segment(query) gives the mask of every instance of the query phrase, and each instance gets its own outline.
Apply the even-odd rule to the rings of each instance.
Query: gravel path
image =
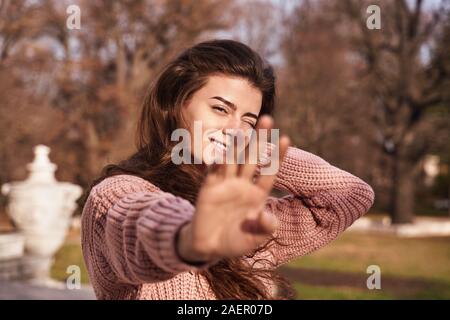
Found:
[[[76,300],[92,300],[96,298],[91,287],[85,286],[80,289],[69,290],[67,289],[58,289],[39,286],[18,282],[0,281],[0,300]]]

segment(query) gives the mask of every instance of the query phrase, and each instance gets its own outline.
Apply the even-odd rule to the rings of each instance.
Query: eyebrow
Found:
[[[234,110],[238,109],[237,108],[236,105],[229,101],[219,96],[215,96],[210,98],[211,99],[216,99],[221,101]],[[246,113],[242,115],[245,116],[251,117],[257,120],[258,118],[258,116],[256,114],[249,112]]]

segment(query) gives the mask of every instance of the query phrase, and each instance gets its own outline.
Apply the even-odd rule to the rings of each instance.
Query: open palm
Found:
[[[269,175],[261,175],[254,181],[254,176],[256,165],[247,162],[243,164],[226,164],[218,165],[216,169],[208,174],[197,198],[196,210],[190,226],[193,240],[196,244],[197,249],[202,251],[205,256],[212,258],[236,257],[248,253],[266,241],[271,234],[277,229],[278,222],[275,216],[264,211],[264,207],[273,185],[276,173]],[[279,142],[279,158],[271,161],[281,161],[288,147],[290,140],[286,137],[282,137]],[[272,125],[271,117],[263,117],[258,124],[258,128],[270,129]]]

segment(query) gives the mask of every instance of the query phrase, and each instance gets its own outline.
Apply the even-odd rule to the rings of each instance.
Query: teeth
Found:
[[[218,148],[224,151],[226,150],[225,146],[223,144],[216,141],[213,141],[213,144]]]
[[[223,152],[227,151],[226,150],[226,146],[224,144],[217,141],[213,139],[210,139],[210,140],[214,145],[216,148],[217,149],[218,149]]]

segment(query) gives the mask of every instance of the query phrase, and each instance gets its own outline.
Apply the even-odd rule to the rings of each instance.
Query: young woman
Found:
[[[212,145],[216,152],[223,152],[243,129],[272,129],[272,115],[275,105],[275,77],[272,68],[256,53],[244,44],[230,40],[214,40],[198,44],[188,49],[168,64],[150,88],[144,103],[138,126],[137,152],[117,165],[109,165],[88,191],[82,217],[82,244],[84,257],[92,284],[99,299],[280,299],[292,297],[292,291],[286,281],[276,273],[276,267],[322,247],[334,239],[370,208],[374,200],[374,193],[371,187],[356,176],[335,167],[319,157],[294,147],[288,147],[289,141],[285,136],[278,141],[279,159],[279,170],[273,174],[262,175],[262,159],[256,165],[247,160],[244,164],[206,165],[212,162],[206,149]],[[202,161],[177,164],[173,161],[172,148],[180,142],[171,140],[171,133],[180,128],[186,129],[193,140],[201,141],[201,148],[188,149],[191,157]],[[279,198],[269,196],[272,187],[290,194]],[[201,132],[194,130],[195,123],[201,123]]]

